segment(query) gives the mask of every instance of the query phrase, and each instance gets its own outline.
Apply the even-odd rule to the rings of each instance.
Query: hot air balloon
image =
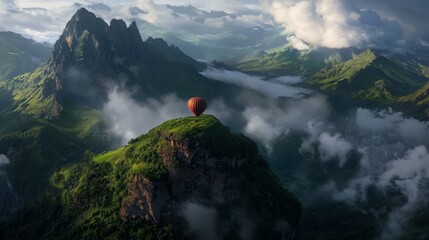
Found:
[[[207,102],[201,97],[194,97],[188,100],[188,107],[191,112],[196,116],[198,117],[206,110],[207,106]]]

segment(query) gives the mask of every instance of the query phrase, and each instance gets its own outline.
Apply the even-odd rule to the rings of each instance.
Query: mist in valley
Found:
[[[258,144],[262,153],[287,188],[299,197],[305,208],[311,208],[320,204],[320,199],[334,203],[345,204],[346,208],[361,211],[374,217],[379,224],[377,232],[382,238],[387,239],[400,235],[406,220],[417,211],[428,206],[423,186],[427,183],[429,172],[429,124],[406,116],[391,109],[373,110],[362,108],[351,108],[340,112],[335,109],[332,99],[295,85],[300,82],[300,77],[284,77],[271,79],[230,71],[211,69],[202,73],[216,81],[221,81],[242,87],[243,91],[230,99],[216,98],[210,101],[206,114],[212,114],[236,132],[241,132],[255,140]],[[144,102],[135,102],[127,92],[120,92],[116,89],[109,96],[109,102],[103,107],[103,112],[113,132],[121,136],[124,143],[169,119],[191,115],[186,106],[186,99],[180,99],[173,93],[157,99],[149,99]],[[200,231],[212,223],[198,223],[195,230]],[[189,205],[189,211],[196,212],[208,210]],[[382,208],[376,206],[387,205]]]

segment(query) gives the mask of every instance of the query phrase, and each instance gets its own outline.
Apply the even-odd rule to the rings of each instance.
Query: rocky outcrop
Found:
[[[166,207],[171,197],[169,193],[167,183],[160,181],[152,181],[145,177],[141,175],[136,175],[133,179],[129,186],[129,195],[127,199],[123,204],[120,213],[121,218],[126,219],[135,219],[139,218],[155,224],[160,224],[161,220],[162,209]]]
[[[244,157],[228,158],[222,158],[210,157],[207,150],[198,146],[193,146],[187,141],[176,141],[168,138],[168,141],[173,150],[162,156],[162,161],[169,174],[163,180],[151,180],[141,175],[135,176],[129,185],[128,190],[129,195],[121,209],[121,217],[125,219],[139,217],[157,224],[170,219],[177,206],[187,201],[199,201],[205,204],[216,205],[221,203],[239,201],[240,197],[240,185],[245,184],[250,180],[238,173],[245,164],[248,164],[249,159]]]

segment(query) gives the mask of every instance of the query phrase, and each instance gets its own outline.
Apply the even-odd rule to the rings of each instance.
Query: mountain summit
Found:
[[[205,93],[210,96],[224,84],[210,81],[197,72],[205,65],[187,56],[177,48],[169,45],[163,40],[150,38],[144,42],[134,21],[128,27],[123,20],[114,19],[108,24],[85,9],[81,7],[67,24],[61,36],[55,44],[53,53],[48,61],[31,73],[19,76],[11,80],[7,84],[18,105],[17,109],[22,113],[34,115],[44,118],[58,118],[63,110],[65,104],[69,102],[93,108],[100,108],[108,99],[108,95],[115,87],[125,91],[130,90],[138,101],[148,97],[176,93],[180,97],[188,98],[193,95],[200,95]]]
[[[46,233],[43,239],[66,239],[70,237],[82,239],[195,239],[280,239],[293,237],[301,212],[301,206],[298,200],[280,185],[266,162],[259,154],[255,142],[240,134],[232,133],[215,118],[210,115],[203,115],[199,118],[189,117],[170,120],[153,129],[146,134],[132,140],[124,147],[96,156],[88,153],[82,162],[60,169],[51,179],[51,183],[61,191],[61,199],[51,200],[53,205],[48,204],[36,207],[43,212],[42,219],[19,218],[16,226],[12,220],[7,229],[1,229],[3,237],[24,239],[34,232]],[[48,222],[62,223],[54,226],[47,225]],[[36,240],[41,236],[32,235]],[[21,233],[20,228],[27,228]]]

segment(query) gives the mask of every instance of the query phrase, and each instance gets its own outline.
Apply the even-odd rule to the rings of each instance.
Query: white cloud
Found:
[[[429,124],[426,122],[422,122],[417,120],[413,118],[405,118],[401,112],[395,112],[391,109],[386,110],[377,112],[366,109],[359,108],[356,112],[356,124],[360,130],[366,132],[370,132],[374,133],[379,132],[384,132],[391,135],[399,135],[403,138],[414,143],[418,142],[425,143],[429,143]]]
[[[10,163],[10,161],[6,155],[2,154],[0,154],[0,167],[1,167]]]
[[[420,195],[420,187],[424,179],[428,179],[429,175],[429,154],[427,148],[424,146],[418,146],[408,151],[403,158],[397,159],[387,163],[386,166],[386,170],[380,177],[380,184],[385,186],[393,183],[407,196],[407,202],[402,206],[396,209],[390,214],[384,230],[382,234],[382,239],[391,239],[396,238],[400,235],[402,228],[401,221],[407,216],[411,214],[418,209],[421,202]]]
[[[318,139],[320,143],[319,148],[320,155],[322,161],[326,161],[331,160],[334,158],[338,158],[340,161],[340,166],[343,166],[347,159],[347,155],[353,148],[351,144],[344,139],[341,135],[337,133],[333,135],[326,133],[322,133]]]
[[[201,73],[205,76],[214,80],[222,81],[254,90],[258,91],[270,97],[274,97],[274,98],[282,96],[287,97],[300,97],[303,95],[311,93],[309,90],[301,88],[288,85],[287,83],[291,81],[295,83],[299,81],[300,77],[284,77],[275,79],[272,81],[267,81],[262,79],[262,77],[254,76],[246,74],[236,71],[229,71],[217,69],[209,69]],[[290,80],[285,80],[288,78]]]
[[[113,132],[122,137],[124,143],[128,142],[129,140],[147,132],[151,129],[164,122],[173,118],[189,116],[190,114],[186,106],[186,101],[180,99],[173,95],[166,96],[160,100],[149,99],[145,102],[140,104],[133,100],[129,94],[115,89],[109,96],[109,100],[103,108],[103,112]]]
[[[263,6],[274,18],[279,23],[283,26],[290,42],[298,49],[304,49],[308,47],[308,43],[318,46],[333,48],[343,48],[366,45],[371,45],[381,41],[396,41],[395,37],[401,34],[400,29],[398,24],[390,21],[381,19],[377,14],[369,10],[359,10],[352,2],[348,2],[337,0],[310,0],[306,1],[292,0],[262,0]],[[379,47],[383,47],[380,43]]]
[[[262,142],[269,151],[273,142],[280,136],[286,133],[291,129],[306,130],[311,123],[325,118],[329,115],[330,110],[324,97],[318,96],[297,100],[289,105],[281,107],[271,102],[258,106],[248,106],[243,113],[246,123],[244,130],[249,136]]]

